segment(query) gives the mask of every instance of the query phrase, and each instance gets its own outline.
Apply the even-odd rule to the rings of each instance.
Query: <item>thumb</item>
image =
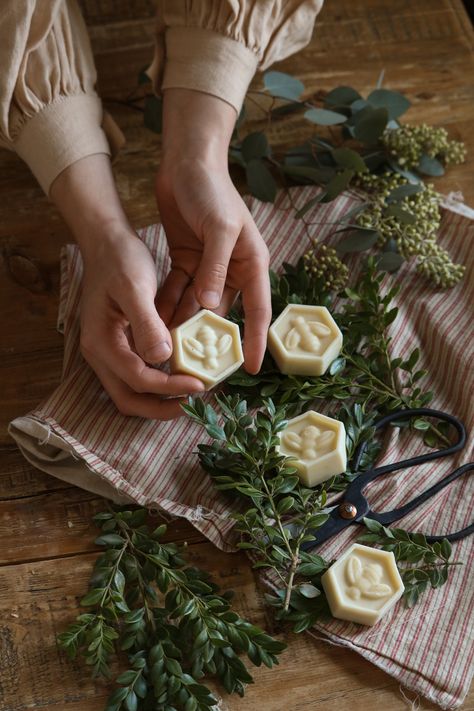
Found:
[[[194,279],[194,287],[196,298],[202,307],[210,309],[217,308],[221,301],[226,281],[228,267],[238,234],[232,240],[223,229],[220,233],[214,232],[205,237],[202,257]]]
[[[137,352],[146,363],[157,364],[164,362],[170,357],[172,350],[170,333],[164,323],[159,316],[155,306],[153,297],[148,295],[128,294],[125,300],[121,305],[124,312],[130,323],[134,341]]]

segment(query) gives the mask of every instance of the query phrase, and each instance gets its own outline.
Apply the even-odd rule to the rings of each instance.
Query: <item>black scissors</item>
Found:
[[[400,410],[384,417],[375,423],[376,431],[394,422],[419,417],[430,417],[449,423],[456,431],[458,437],[456,442],[448,447],[394,463],[370,469],[358,475],[349,485],[332,510],[327,521],[318,529],[311,532],[317,539],[303,543],[301,549],[308,550],[317,546],[340,532],[353,523],[360,523],[365,516],[387,526],[398,520],[425,502],[466,472],[474,469],[474,462],[468,463],[458,468],[409,502],[391,511],[379,512],[373,511],[363,493],[368,484],[374,480],[387,474],[451,455],[461,450],[465,446],[467,437],[465,428],[462,422],[448,413],[427,408]],[[456,532],[440,536],[426,536],[427,542],[435,542],[445,538],[453,542],[474,533],[474,523],[462,529]],[[364,442],[358,449],[354,459],[353,470],[357,472],[368,442]]]

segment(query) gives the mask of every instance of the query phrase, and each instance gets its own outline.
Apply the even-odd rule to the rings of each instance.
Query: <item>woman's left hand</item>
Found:
[[[156,183],[157,201],[168,242],[172,264],[171,270],[160,291],[157,306],[161,317],[168,326],[183,322],[201,308],[209,308],[224,316],[241,291],[245,318],[244,347],[245,367],[250,372],[258,372],[265,352],[268,327],[271,319],[271,303],[268,270],[269,258],[267,248],[247,208],[231,181],[227,166],[227,150],[235,119],[235,111],[222,100],[199,92],[172,89],[165,92],[163,157]]]

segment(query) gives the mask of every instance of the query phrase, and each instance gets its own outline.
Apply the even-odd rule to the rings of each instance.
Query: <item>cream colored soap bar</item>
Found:
[[[332,361],[339,355],[342,347],[342,334],[326,307],[309,305],[289,304],[271,326],[268,335],[268,348],[280,371],[286,374],[293,374],[318,376],[324,374]]]
[[[240,367],[244,360],[242,350],[239,329],[237,325],[207,310],[202,310],[193,317],[171,331],[173,351],[170,361],[171,372],[193,375],[203,381],[207,387],[211,388],[228,377]]]
[[[307,486],[312,487],[338,474],[345,472],[346,466],[346,450],[345,443],[346,435],[343,423],[311,410],[288,421],[287,426],[279,435],[280,442],[278,447],[279,453],[296,458],[291,464],[297,469],[300,480]]]
[[[394,605],[403,594],[404,586],[397,567],[393,553],[354,543],[328,570],[321,579],[332,615],[337,618],[371,626],[377,623]]]

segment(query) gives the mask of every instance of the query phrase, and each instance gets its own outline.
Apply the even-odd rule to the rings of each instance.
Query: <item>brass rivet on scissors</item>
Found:
[[[345,519],[352,519],[356,517],[357,513],[357,509],[354,505],[349,502],[343,502],[338,509],[340,516]]]

